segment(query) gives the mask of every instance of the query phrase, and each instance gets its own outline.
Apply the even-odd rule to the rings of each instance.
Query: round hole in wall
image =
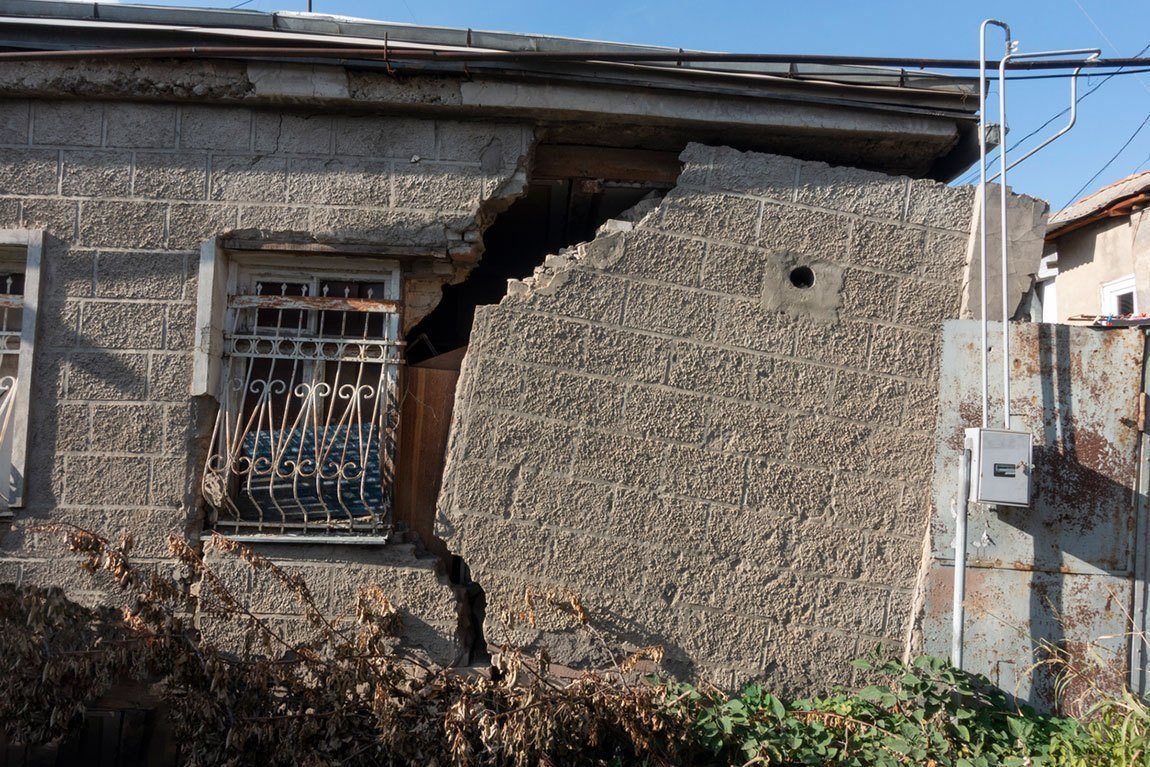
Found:
[[[806,289],[812,287],[815,282],[815,275],[811,268],[804,266],[799,266],[791,270],[789,276],[790,283],[795,287],[801,289]]]

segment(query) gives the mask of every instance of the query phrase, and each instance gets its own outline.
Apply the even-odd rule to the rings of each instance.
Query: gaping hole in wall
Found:
[[[789,274],[789,279],[792,286],[799,289],[806,289],[814,286],[815,280],[815,274],[811,268],[804,266],[799,266],[791,270]]]
[[[507,280],[529,277],[548,255],[593,238],[597,229],[609,219],[619,218],[642,201],[660,197],[675,184],[680,168],[678,152],[551,144],[537,146],[526,191],[495,219],[483,233],[483,254],[478,264],[460,284],[445,286],[440,304],[408,332],[398,475],[418,479],[408,485],[416,490],[411,494],[401,483],[397,491],[397,517],[430,549],[448,561],[452,582],[468,591],[460,622],[474,662],[484,657],[487,646],[481,634],[485,601],[481,587],[470,580],[465,563],[434,537],[434,510],[459,368],[469,342],[476,306],[498,303],[507,293]]]
[[[528,186],[527,191],[490,225],[483,236],[484,250],[480,262],[461,284],[444,286],[442,300],[435,309],[411,330],[407,338],[407,360],[409,365],[416,365],[430,358],[465,347],[468,343],[476,306],[497,303],[507,294],[507,280],[527,278],[547,255],[572,245],[592,239],[597,228],[609,219],[615,218],[652,194],[661,196],[669,186],[591,178],[567,178],[563,179],[535,179]]]

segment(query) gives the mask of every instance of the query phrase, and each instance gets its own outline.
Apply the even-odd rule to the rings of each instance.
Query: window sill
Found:
[[[238,543],[253,544],[267,543],[272,544],[342,545],[379,546],[391,543],[391,535],[375,535],[319,534],[310,535],[304,534],[231,534],[206,532],[200,535],[200,540],[209,540],[213,534],[217,534],[227,539]]]

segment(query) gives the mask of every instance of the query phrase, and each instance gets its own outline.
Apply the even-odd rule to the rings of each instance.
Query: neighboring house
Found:
[[[1123,179],[1086,196],[1051,217],[1046,237],[1046,246],[1040,269],[1036,276],[1036,297],[1041,307],[1040,316],[1043,322],[1064,322],[1076,316],[1118,315],[1141,314],[1150,311],[1150,224],[1150,214],[1143,212],[1150,200],[1150,172],[1142,172]]]
[[[879,643],[901,649],[908,635],[928,518],[941,322],[959,316],[968,270],[972,189],[944,186],[977,155],[974,82],[898,70],[781,65],[604,62],[593,54],[664,50],[567,39],[387,24],[319,15],[16,0],[2,5],[0,45],[45,55],[0,66],[0,336],[0,421],[7,483],[0,580],[62,587],[96,602],[104,595],[35,525],[49,521],[134,537],[142,561],[168,564],[165,536],[230,535],[304,574],[325,610],[346,612],[358,588],[377,583],[403,611],[407,640],[445,664],[482,658],[499,612],[530,588],[579,590],[614,642],[664,644],[672,671],[724,679],[771,676],[781,689],[813,689],[848,680],[847,660]],[[226,557],[212,563],[256,611],[292,639],[311,631],[296,604]],[[552,657],[576,663],[594,661],[596,650],[560,631]],[[230,627],[201,604],[197,624],[208,638],[225,642]],[[492,55],[497,52],[587,54],[586,61]],[[419,57],[414,50],[483,54],[468,61]],[[118,50],[178,47],[164,56]]]

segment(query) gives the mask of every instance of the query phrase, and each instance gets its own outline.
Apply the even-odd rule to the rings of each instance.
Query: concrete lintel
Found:
[[[606,124],[682,133],[685,140],[714,140],[714,134],[733,135],[744,148],[805,153],[779,142],[799,138],[805,141],[833,140],[835,157],[816,147],[810,157],[920,176],[958,144],[960,116],[874,104],[824,103],[791,93],[754,97],[635,88],[620,84],[590,83],[546,79],[520,80],[475,77],[468,81],[447,77],[390,77],[385,74],[322,65],[280,62],[198,61],[86,62],[16,62],[0,71],[0,96],[52,98],[62,97],[234,103],[371,112],[409,112],[431,116],[525,118],[541,123],[596,126]]]

